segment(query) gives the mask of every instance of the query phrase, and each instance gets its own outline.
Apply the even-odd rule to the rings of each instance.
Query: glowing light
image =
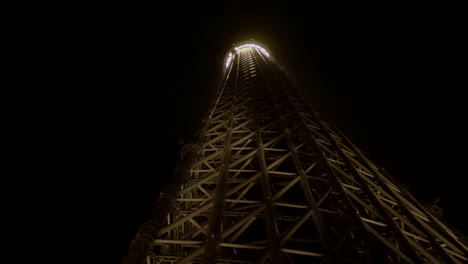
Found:
[[[265,55],[269,57],[270,57],[269,53],[263,48],[261,46],[254,44],[245,44],[234,48],[234,50],[238,52],[242,50],[243,49],[250,48],[254,48],[261,51],[259,52],[261,52]]]
[[[260,47],[260,51],[268,57],[270,57],[269,53],[263,48]]]
[[[229,67],[230,64],[232,60],[232,53],[229,53],[226,63],[226,68]]]

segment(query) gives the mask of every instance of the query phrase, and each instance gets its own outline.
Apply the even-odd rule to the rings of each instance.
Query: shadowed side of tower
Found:
[[[164,189],[156,205],[153,219],[143,224],[136,236],[123,263],[373,263],[466,263],[468,259],[468,248],[452,230],[428,211],[393,179],[371,161],[324,115],[317,110],[296,91],[284,71],[260,44],[252,42],[236,44],[226,55],[223,77],[217,96],[197,136],[197,141],[183,148],[181,162],[176,171],[173,182]]]

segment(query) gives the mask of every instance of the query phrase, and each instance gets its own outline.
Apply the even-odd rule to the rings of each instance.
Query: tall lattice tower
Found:
[[[317,110],[296,91],[285,73],[264,48],[256,44],[243,43],[235,46],[227,53],[222,81],[215,101],[196,137],[197,141],[184,147],[173,181],[161,193],[151,220],[143,224],[132,243],[123,263],[179,263],[419,263],[468,263],[468,249],[460,234],[447,226],[436,213],[423,206],[361,151],[321,113]]]

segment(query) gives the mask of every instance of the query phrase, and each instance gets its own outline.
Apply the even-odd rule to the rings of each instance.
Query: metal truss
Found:
[[[423,206],[352,143],[336,126],[295,91],[284,72],[267,56],[252,46],[236,52],[225,74],[218,96],[199,134],[199,141],[183,153],[191,153],[170,192],[170,200],[160,204],[159,218],[152,222],[152,232],[141,231],[134,244],[138,244],[143,236],[152,243],[140,263],[294,263],[468,263],[468,249],[459,236]]]

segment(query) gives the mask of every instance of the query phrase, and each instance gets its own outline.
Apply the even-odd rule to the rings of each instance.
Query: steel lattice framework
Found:
[[[263,48],[256,45],[241,45],[229,51],[223,78],[217,97],[198,135],[198,141],[183,148],[181,162],[176,170],[174,182],[163,191],[156,206],[154,218],[142,225],[123,263],[378,263],[468,263],[468,249],[460,236],[429,210],[423,206],[383,170],[372,162],[338,129],[295,90],[287,76]]]

